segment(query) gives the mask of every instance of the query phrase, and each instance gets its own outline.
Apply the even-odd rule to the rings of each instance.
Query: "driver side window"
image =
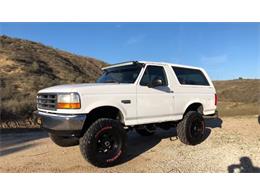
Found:
[[[159,66],[147,66],[143,76],[140,82],[140,85],[143,86],[147,86],[155,79],[161,79],[163,84],[162,86],[166,86],[168,85],[166,75],[163,67]]]

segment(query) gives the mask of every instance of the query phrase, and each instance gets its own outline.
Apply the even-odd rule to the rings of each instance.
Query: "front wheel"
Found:
[[[83,156],[87,161],[94,165],[98,167],[109,167],[119,163],[126,151],[126,133],[121,124],[118,120],[109,119],[105,118],[102,118],[93,123],[86,132],[80,140],[80,149]]]
[[[203,117],[202,114],[199,113],[195,111],[189,111],[184,117],[182,121],[180,121],[177,125],[177,135],[181,142],[188,145],[196,145],[202,142],[205,136],[205,122]]]

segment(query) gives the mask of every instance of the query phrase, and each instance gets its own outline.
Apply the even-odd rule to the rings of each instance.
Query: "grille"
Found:
[[[56,110],[57,94],[38,94],[37,97],[37,107],[41,109],[52,110]]]

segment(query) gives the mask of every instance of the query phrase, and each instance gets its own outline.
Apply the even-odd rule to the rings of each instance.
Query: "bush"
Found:
[[[39,64],[35,61],[30,65],[32,66],[28,66],[29,73],[30,72],[35,73],[39,73],[40,72],[40,68]]]
[[[38,63],[37,62],[33,62],[32,67],[32,68],[34,71],[38,71],[40,67]]]
[[[15,91],[15,87],[14,86],[11,86],[7,87],[2,87],[1,90],[1,99],[4,100],[8,99],[12,97]]]
[[[29,97],[22,99],[24,100],[20,100],[16,97],[12,97],[14,98],[2,102],[2,115],[3,119],[10,119],[10,116],[12,116],[16,118],[27,118],[31,116],[34,110],[36,110],[36,99],[32,97],[29,96]]]
[[[84,83],[84,79],[81,77],[77,77],[75,80],[76,83]]]

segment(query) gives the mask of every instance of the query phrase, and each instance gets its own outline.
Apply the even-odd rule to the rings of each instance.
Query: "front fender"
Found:
[[[85,113],[89,113],[93,110],[97,108],[105,106],[109,106],[117,108],[122,114],[124,119],[126,118],[126,113],[127,115],[125,108],[124,110],[123,106],[117,103],[106,101],[99,101],[95,102],[91,104],[90,104],[86,107],[85,108],[83,111]]]

